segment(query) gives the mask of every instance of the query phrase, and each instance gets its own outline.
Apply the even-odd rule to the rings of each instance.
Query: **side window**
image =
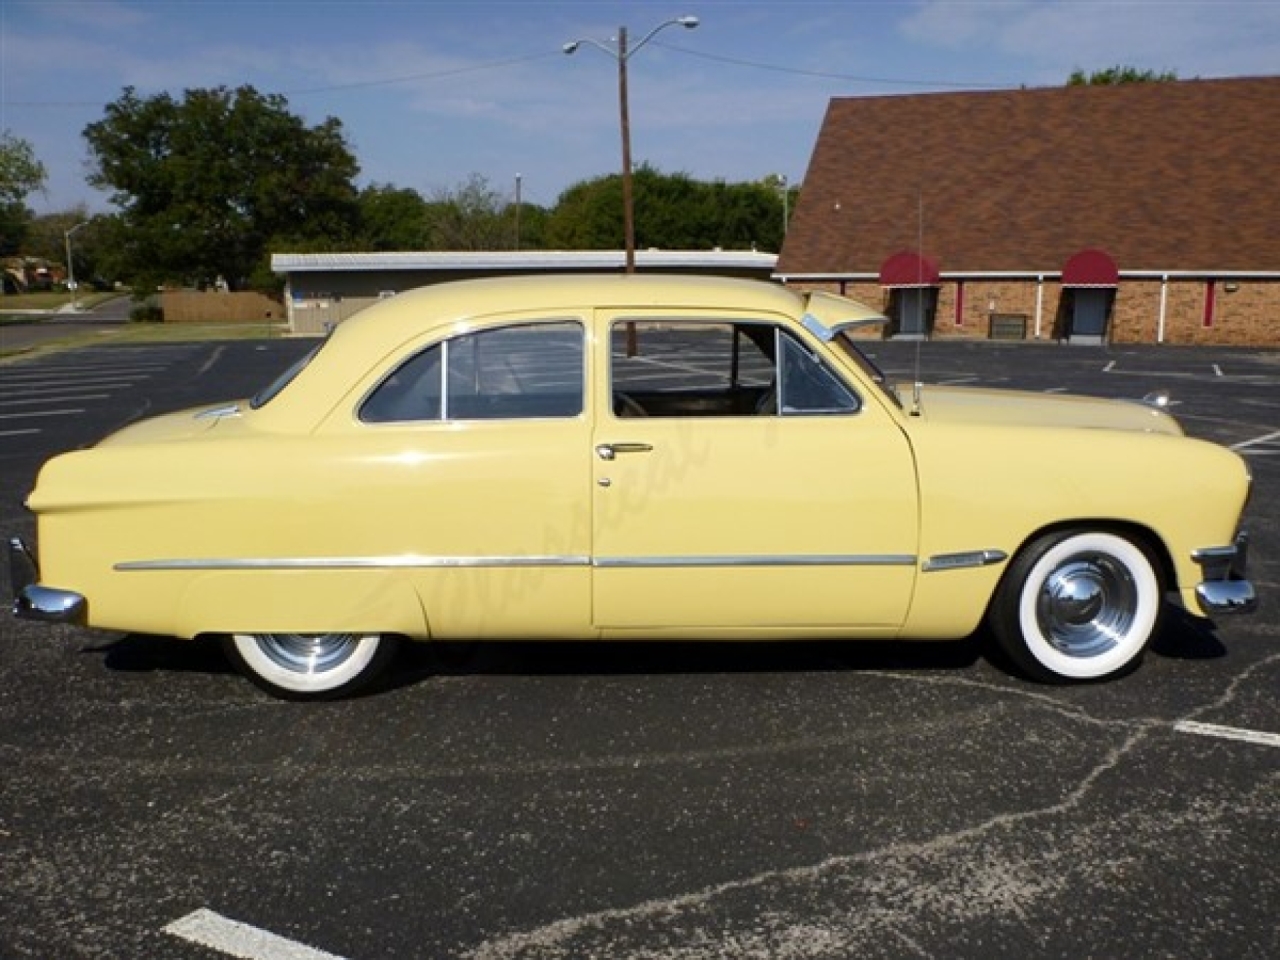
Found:
[[[860,408],[860,399],[817,357],[798,341],[785,334],[780,334],[781,347],[780,378],[780,412],[785,415],[794,414],[836,414],[857,412]]]
[[[481,331],[449,339],[410,358],[377,387],[361,407],[360,420],[369,423],[434,420],[560,418],[578,416],[584,408],[584,341],[582,325],[575,321],[524,324]]]
[[[774,377],[773,326],[762,322],[709,321],[705,319],[636,319],[619,320],[611,329],[610,383],[614,415],[622,417],[654,416],[661,417],[752,416]]]
[[[371,423],[440,420],[442,405],[442,380],[444,344],[437,344],[411,358],[380,384],[364,403],[360,411],[360,421]]]

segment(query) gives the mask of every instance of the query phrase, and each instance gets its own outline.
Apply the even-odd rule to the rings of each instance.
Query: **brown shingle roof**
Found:
[[[830,102],[778,266],[779,274],[875,273],[888,256],[902,249],[918,249],[937,260],[943,273],[970,271],[1059,271],[1070,255],[1087,246],[1107,249],[1121,270],[1280,270],[1280,77],[836,99]]]

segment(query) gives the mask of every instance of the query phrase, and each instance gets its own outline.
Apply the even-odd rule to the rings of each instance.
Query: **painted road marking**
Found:
[[[1231,445],[1231,449],[1237,452],[1252,455],[1273,455],[1280,454],[1280,430],[1275,432]],[[1255,450],[1254,447],[1274,444],[1277,449],[1265,449]]]
[[[22,413],[12,413],[0,414],[0,419],[25,419],[35,417],[61,416],[77,414],[82,414],[86,412],[84,408],[67,408],[44,411],[34,411]]]
[[[17,406],[29,406],[34,404],[90,400],[109,399],[112,394],[84,394],[55,397],[36,398],[21,400],[0,400],[0,407]]]
[[[166,926],[163,931],[174,936],[242,960],[343,960],[335,955],[312,948],[249,925],[228,919],[208,909],[200,909]]]
[[[1270,733],[1192,721],[1180,721],[1173,726],[1176,732],[1221,738],[1280,748],[1280,734]]]

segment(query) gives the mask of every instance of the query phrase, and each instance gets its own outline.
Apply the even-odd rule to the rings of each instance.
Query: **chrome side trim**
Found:
[[[544,567],[646,568],[805,566],[914,566],[917,558],[911,555],[792,555],[591,557],[572,555],[544,556],[431,556],[405,555],[382,557],[253,558],[181,558],[126,561],[115,564],[113,569],[118,572],[163,571],[301,570]]]
[[[195,414],[193,418],[199,420],[210,419],[220,419],[241,416],[241,410],[238,402],[233,402],[223,405],[207,409]]]
[[[728,555],[724,556],[655,556],[633,557],[596,557],[591,564],[598,568],[672,568],[695,567],[842,566],[914,566],[917,557],[910,555]]]
[[[403,555],[380,557],[253,558],[231,558],[169,559],[126,561],[115,564],[113,569],[118,572],[166,571],[303,570],[456,568],[575,566],[588,566],[591,560],[584,556],[434,556]]]
[[[936,555],[926,560],[922,566],[922,571],[927,572],[946,570],[967,569],[986,566],[1004,562],[1009,556],[1003,551],[996,549],[978,550]]]

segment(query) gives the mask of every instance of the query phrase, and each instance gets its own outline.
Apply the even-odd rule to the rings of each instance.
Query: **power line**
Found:
[[[1000,84],[869,76],[810,70],[731,57],[698,51],[653,40],[654,45],[690,57],[745,68],[820,79],[837,80],[855,83],[871,83],[930,88],[944,87],[962,89],[1001,89],[1008,84]],[[281,96],[296,97],[435,80],[506,68],[542,59],[561,56],[564,51],[558,49],[501,60],[437,71],[282,91]],[[5,100],[0,102],[7,107],[74,108],[95,108],[107,106],[107,101],[29,101]]]
[[[773,64],[769,64],[707,53],[665,43],[654,41],[655,46],[692,57],[741,67],[822,79],[830,79],[861,83],[875,83],[905,86],[933,87],[1003,89],[1008,84],[997,84],[953,81],[863,76],[810,70]]]
[[[557,50],[523,56],[509,59],[433,72],[408,75],[398,77],[361,81],[288,91],[283,92],[283,96],[296,96],[349,90],[445,78],[496,69],[500,69],[545,58],[562,56],[562,50]]]

